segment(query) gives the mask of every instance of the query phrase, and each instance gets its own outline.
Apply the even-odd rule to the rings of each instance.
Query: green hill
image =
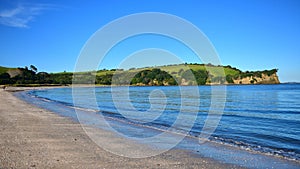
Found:
[[[138,68],[133,68],[129,70],[118,70],[114,69],[108,70],[100,70],[96,72],[96,84],[103,84],[108,85],[112,84],[117,85],[176,85],[188,85],[221,84],[259,84],[280,83],[276,73],[277,69],[268,70],[260,71],[249,71],[243,72],[236,68],[229,66],[224,66],[208,64],[179,64],[177,65],[170,65],[154,67]],[[174,83],[175,80],[178,83]]]
[[[4,67],[0,66],[0,74],[6,73],[8,70],[12,70],[17,68],[12,68]]]
[[[136,68],[132,68],[128,70],[116,69],[107,70],[105,69],[96,71],[84,72],[76,72],[75,74],[71,72],[52,73],[42,72],[37,72],[37,69],[31,65],[29,70],[28,67],[22,68],[12,68],[0,67],[0,84],[70,84],[74,83],[79,84],[93,84],[93,83],[101,85],[177,85],[203,85],[226,84],[273,84],[280,83],[277,74],[277,69],[258,71],[248,71],[244,72],[236,68],[229,66],[218,66],[210,64],[178,64],[176,65],[170,65],[154,67]],[[73,75],[77,78],[73,79]]]
[[[177,65],[170,65],[154,67],[139,68],[128,70],[125,72],[132,73],[137,73],[144,70],[150,70],[155,68],[163,70],[174,76],[179,77],[179,74],[178,74],[181,70],[185,71],[190,69],[196,71],[201,70],[206,71],[204,70],[208,69],[210,70],[210,74],[214,76],[219,76],[223,74],[222,72],[224,71],[225,75],[230,75],[235,76],[233,75],[238,75],[241,71],[235,68],[233,68],[229,66],[218,66],[199,64],[181,64]],[[97,71],[97,76],[102,76],[108,74],[114,74],[116,71],[116,69],[107,70],[103,69],[105,70],[101,70]],[[120,70],[118,71],[117,69],[117,72],[121,72]]]

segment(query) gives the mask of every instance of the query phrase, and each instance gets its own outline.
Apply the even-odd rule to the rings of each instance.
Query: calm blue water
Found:
[[[251,150],[284,157],[291,159],[300,160],[300,84],[281,84],[279,85],[248,85],[226,86],[226,101],[224,111],[220,121],[215,131],[209,139],[214,142],[235,146]],[[80,88],[82,101],[77,106],[88,109],[95,110],[95,113],[101,113],[106,117],[118,119],[128,123],[128,125],[136,124],[140,124],[160,129],[162,131],[171,127],[182,108],[185,118],[197,117],[191,129],[185,125],[188,121],[182,122],[182,125],[178,125],[173,129],[177,132],[186,132],[193,137],[198,137],[202,129],[211,105],[211,86],[199,86],[198,89],[200,94],[200,103],[197,107],[195,101],[199,101],[192,93],[182,96],[178,87],[174,86],[171,87],[129,87],[129,98],[121,92],[127,87],[114,87],[113,91],[117,97],[115,97],[113,102],[111,87],[96,87],[95,92],[98,106],[92,104],[93,98],[86,94],[92,90],[91,88]],[[73,106],[72,88],[60,88],[58,89],[29,91],[29,95],[57,102],[64,105]],[[140,133],[134,137],[150,137],[149,133],[146,134]],[[189,91],[191,87],[188,86],[181,89]],[[186,103],[183,108],[181,106],[182,100]],[[135,110],[131,109],[129,104],[131,104]]]

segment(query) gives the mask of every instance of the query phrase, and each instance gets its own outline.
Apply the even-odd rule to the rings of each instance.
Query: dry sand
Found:
[[[15,97],[9,92],[0,89],[0,168],[90,168],[240,168],[232,165],[223,164],[208,158],[202,158],[182,150],[172,150],[154,157],[139,159],[128,158],[115,155],[102,149],[93,142],[84,132],[80,124],[65,117],[62,117],[52,112],[35,107]],[[103,131],[103,135],[108,131]],[[115,144],[113,140],[111,144]]]

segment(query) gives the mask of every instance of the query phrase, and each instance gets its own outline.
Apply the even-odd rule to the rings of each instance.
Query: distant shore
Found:
[[[0,168],[241,168],[236,166],[221,163],[214,160],[197,156],[181,150],[171,150],[165,153],[152,157],[140,159],[134,159],[117,156],[106,151],[97,146],[84,132],[81,125],[65,117],[62,117],[52,112],[38,108],[22,101],[15,97],[10,92],[0,89],[0,127],[1,131],[0,148]],[[96,129],[104,136],[104,140],[109,141],[114,144],[113,138],[109,132],[100,129]],[[9,91],[19,91],[31,89],[44,89],[45,87],[38,87],[36,88],[8,88]]]
[[[96,85],[90,84],[75,84],[57,85],[48,85],[36,84],[32,84],[30,85],[19,86],[7,85],[0,85],[0,89],[3,89],[7,91],[13,92],[29,90],[35,90],[46,89],[55,88],[74,87],[120,87],[128,86],[131,87],[141,87],[158,86],[156,85],[110,85],[94,84]],[[271,85],[290,84],[300,84],[300,82],[284,82],[286,83],[268,84],[214,84],[196,85],[199,86],[236,86],[255,85]],[[176,86],[196,86],[194,85],[173,85]]]

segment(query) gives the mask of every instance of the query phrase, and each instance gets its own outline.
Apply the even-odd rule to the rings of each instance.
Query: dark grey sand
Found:
[[[80,124],[49,111],[35,107],[18,99],[9,92],[0,89],[0,168],[241,168],[232,165],[224,164],[211,159],[199,157],[182,150],[171,150],[165,153],[149,158],[136,159],[118,156],[104,150],[93,142],[84,132]],[[112,140],[111,133],[100,129],[95,129],[111,141],[112,146],[119,146],[118,140]]]

